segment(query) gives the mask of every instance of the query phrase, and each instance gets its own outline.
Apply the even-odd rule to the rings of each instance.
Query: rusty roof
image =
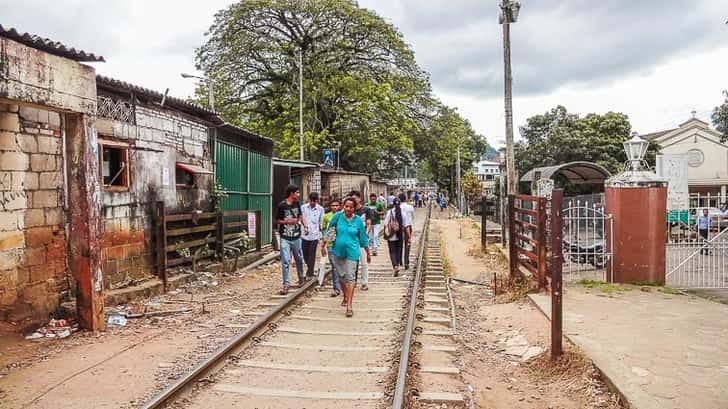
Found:
[[[73,48],[67,46],[60,42],[54,41],[50,39],[27,33],[17,31],[14,27],[6,28],[0,24],[0,37],[5,37],[36,49],[44,51],[51,54],[63,57],[80,62],[105,62],[104,57]]]
[[[165,95],[157,91],[116,79],[100,75],[96,76],[97,87],[99,87],[118,92],[132,93],[139,96],[154,100],[159,103]],[[223,122],[214,112],[207,108],[180,98],[172,97],[168,95],[165,100],[165,105],[171,108],[177,109],[203,118],[209,120],[214,123],[222,124]]]

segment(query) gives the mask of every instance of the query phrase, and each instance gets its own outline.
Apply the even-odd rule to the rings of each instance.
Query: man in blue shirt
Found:
[[[699,235],[703,242],[703,246],[701,247],[700,254],[709,254],[709,250],[707,244],[709,232],[711,224],[711,220],[709,214],[709,210],[704,207],[702,216],[698,217],[697,224]]]

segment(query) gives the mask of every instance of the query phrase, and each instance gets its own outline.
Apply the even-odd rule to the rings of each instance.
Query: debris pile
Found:
[[[68,319],[52,319],[44,326],[39,328],[24,338],[28,340],[34,340],[48,338],[66,338],[78,330],[78,324]]]

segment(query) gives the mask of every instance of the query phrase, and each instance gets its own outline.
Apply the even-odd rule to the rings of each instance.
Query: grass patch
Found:
[[[630,285],[623,285],[619,284],[607,283],[603,281],[590,279],[581,279],[576,283],[587,289],[592,289],[600,291],[603,293],[608,295],[619,294],[627,292],[632,291],[634,287]]]

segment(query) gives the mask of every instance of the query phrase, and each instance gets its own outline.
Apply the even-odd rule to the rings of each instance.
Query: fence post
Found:
[[[487,224],[486,205],[487,201],[484,195],[481,200],[481,245],[482,249],[485,249],[487,245]]]
[[[551,296],[551,309],[552,313],[551,326],[551,358],[556,360],[562,353],[562,339],[563,335],[562,312],[562,284],[563,250],[562,236],[563,234],[563,213],[562,215],[564,193],[562,189],[556,189],[552,191],[551,208]]]
[[[157,235],[156,245],[157,261],[157,276],[162,280],[164,293],[166,292],[167,286],[167,273],[166,275],[167,260],[166,243],[167,245],[166,228],[166,222],[165,218],[166,214],[165,203],[162,201],[157,201],[155,208],[155,216]]]
[[[255,229],[256,239],[256,252],[260,252],[262,248],[262,220],[261,215],[262,217],[262,212],[261,210],[257,210],[255,211],[254,211],[256,223]]]
[[[536,239],[537,243],[537,252],[538,262],[537,266],[538,270],[538,290],[540,291],[546,289],[546,250],[547,246],[546,239],[546,221],[547,217],[546,212],[546,198],[540,197],[537,200],[537,235]]]
[[[515,234],[515,195],[508,195],[508,226],[509,236],[508,240],[509,248],[509,255],[510,277],[511,279],[515,279],[518,268],[518,258]]]
[[[216,252],[220,261],[224,261],[224,235],[225,231],[224,224],[224,212],[221,211],[216,214],[216,240],[215,242]]]

